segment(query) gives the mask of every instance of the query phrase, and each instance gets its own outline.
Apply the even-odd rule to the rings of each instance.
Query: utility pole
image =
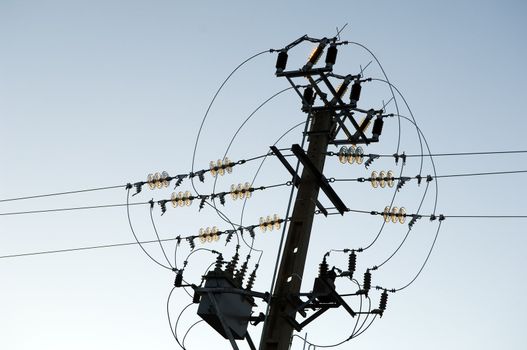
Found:
[[[270,303],[270,311],[262,335],[261,350],[287,350],[294,329],[292,324],[287,319],[288,314],[294,317],[296,310],[287,297],[300,292],[301,282],[308,250],[310,237],[320,185],[312,171],[306,167],[304,167],[300,181],[281,261],[273,297]],[[334,123],[331,113],[327,111],[320,111],[313,114],[311,128],[309,132],[309,144],[307,154],[308,159],[321,174],[322,174],[331,133]]]

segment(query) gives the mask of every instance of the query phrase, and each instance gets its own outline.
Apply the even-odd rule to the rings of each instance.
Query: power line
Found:
[[[124,188],[126,184],[111,186],[84,189],[68,191],[43,194],[29,196],[12,198],[4,199],[0,199],[0,202],[6,202],[22,200],[41,198],[55,196],[66,195],[71,194],[91,192],[111,189]]]
[[[60,253],[72,252],[97,249],[108,248],[120,247],[127,246],[131,246],[139,244],[148,244],[162,242],[175,241],[179,239],[176,237],[174,238],[169,238],[157,240],[151,240],[136,242],[138,241],[131,242],[119,243],[98,245],[81,247],[53,250],[39,251],[34,252],[24,253],[5,255],[0,256],[0,259],[15,258],[19,257],[32,256],[51,254]]]
[[[125,207],[128,205],[125,203],[121,204],[110,204],[100,205],[88,206],[72,207],[60,208],[46,209],[26,211],[10,212],[0,213],[0,216],[8,216],[19,215],[32,214],[41,213],[60,212],[64,211],[85,210],[121,207]],[[134,203],[129,203],[130,206],[141,205],[145,205],[151,202],[136,202]]]

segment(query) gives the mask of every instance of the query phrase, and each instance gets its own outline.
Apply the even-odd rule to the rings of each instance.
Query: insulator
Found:
[[[364,125],[365,121],[366,121],[366,117],[363,117],[360,122],[359,125],[359,126],[363,132],[367,132],[366,131],[369,127],[371,123],[371,119],[367,121],[366,125]]]
[[[387,176],[387,182],[388,187],[392,188],[394,185],[394,175],[393,171],[389,170],[387,173],[386,178]]]
[[[174,286],[177,287],[181,287],[183,280],[183,269],[179,269],[181,270],[178,270],[175,278]]]
[[[404,207],[402,207],[399,209],[398,216],[399,223],[403,224],[405,223],[406,215],[406,211]]]
[[[259,222],[259,227],[262,232],[264,232],[268,229],[267,228],[266,222],[264,217],[260,217]]]
[[[177,202],[179,207],[183,207],[185,204],[183,192],[179,191],[181,192],[178,192],[177,197]]]
[[[231,162],[229,158],[225,157],[224,160],[224,166],[227,173],[230,174],[232,173],[232,167]]]
[[[223,176],[225,173],[225,169],[224,169],[222,160],[218,159],[217,162],[218,171],[217,171],[220,176]]]
[[[159,172],[156,172],[154,175],[154,179],[156,187],[159,189],[161,189],[163,187],[163,183],[161,179],[161,176]]]
[[[344,81],[344,82],[340,84],[337,88],[335,92],[336,92],[336,97],[341,98],[346,92],[348,88],[349,84],[349,82]]]
[[[329,267],[327,263],[326,256],[324,256],[322,261],[320,265],[319,263],[319,277],[326,276],[328,273]]]
[[[351,145],[347,150],[347,160],[349,164],[353,164],[354,163],[356,159],[355,158],[355,151],[356,149],[354,145]]]
[[[268,215],[266,219],[266,222],[267,230],[272,231],[273,229],[273,224],[272,217]]]
[[[236,252],[229,263],[228,263],[225,271],[230,275],[232,276],[237,265],[239,258],[239,254],[237,250]]]
[[[373,163],[375,159],[379,158],[379,155],[371,154],[370,155],[369,153],[368,158],[365,163],[365,167],[367,170],[369,166]]]
[[[219,254],[218,254],[215,265],[215,270],[213,271],[219,272],[223,270],[221,269],[223,264],[223,257],[221,253]]]
[[[205,231],[202,227],[201,229],[200,227],[198,236],[201,243],[205,243],[206,241]]]
[[[381,135],[384,121],[383,120],[382,118],[376,118],[373,125],[372,134],[375,138],[376,135],[377,137]]]
[[[387,206],[384,208],[383,215],[384,220],[386,223],[390,222],[390,208],[391,207]]]
[[[385,181],[386,175],[387,174],[383,171],[382,170],[379,174],[379,185],[381,188],[385,188],[386,184],[386,179]]]
[[[355,162],[359,165],[363,163],[363,155],[364,153],[362,147],[358,146],[357,146],[354,152],[355,156]]]
[[[205,230],[204,234],[206,238],[207,242],[209,242],[209,243],[213,241],[212,234],[211,235],[211,230],[208,226]]]
[[[225,240],[227,244],[228,243],[231,241],[234,234],[234,231],[232,230],[227,231],[229,232],[225,231],[227,232],[227,236]]]
[[[148,184],[150,189],[152,190],[156,188],[155,181],[154,183],[154,178],[153,174],[148,174],[147,181]]]
[[[311,106],[314,102],[314,93],[312,88],[310,87],[305,88],[303,95],[304,103],[304,104],[308,104],[306,105]]]
[[[307,66],[310,68],[318,62],[323,52],[325,45],[326,44],[321,42],[313,49],[308,58]]]
[[[280,231],[281,225],[281,224],[279,216],[276,214],[274,214],[273,219],[274,225],[274,229],[278,231],[279,229]]]
[[[192,237],[188,237],[190,238],[187,238],[187,240],[189,243],[191,250],[194,250],[195,249],[195,245],[194,241]]]
[[[163,171],[161,175],[163,183],[164,188],[165,187],[168,187],[170,183],[170,180],[168,180],[169,176],[169,174],[165,171]]]
[[[361,85],[359,81],[357,79],[352,86],[350,94],[350,99],[352,103],[355,103],[359,101],[361,92]]]
[[[376,171],[372,171],[371,176],[371,184],[373,188],[377,188],[379,184],[378,177],[378,175]]]
[[[348,151],[347,147],[343,146],[344,147],[341,147],[338,154],[338,158],[340,163],[345,164],[347,161],[347,155],[348,155],[347,151]]]
[[[338,51],[336,45],[331,45],[328,49],[325,60],[325,62],[327,66],[331,66],[335,64]]]
[[[203,209],[205,205],[206,199],[204,196],[203,198],[201,198],[199,206],[199,210],[200,212],[202,208]]]
[[[211,230],[211,233],[213,241],[217,241],[219,240],[218,229],[216,226],[213,226]]]
[[[216,177],[217,172],[216,169],[216,165],[214,161],[210,161],[209,168],[210,166],[210,172],[212,177]]]
[[[392,222],[395,223],[398,221],[398,209],[397,207],[393,207],[391,211],[390,217]]]
[[[283,51],[279,52],[275,66],[278,72],[282,72],[286,67],[287,62],[288,58],[288,55],[286,51]]]
[[[371,274],[369,270],[367,270],[364,275],[363,285],[363,289],[366,293],[367,296],[367,292],[371,289]]]
[[[243,185],[241,184],[242,183],[238,184],[237,188],[238,196],[240,200],[245,198],[245,193]]]
[[[230,193],[232,200],[237,200],[238,196],[238,194],[237,189],[235,184],[232,184],[230,189]]]
[[[185,204],[186,206],[190,206],[192,203],[191,195],[190,191],[186,191],[184,194],[185,200]]]
[[[258,266],[260,265],[256,264],[254,269],[250,275],[247,282],[246,290],[250,291],[253,288],[256,276],[256,272],[258,268]]]
[[[235,278],[235,281],[241,286],[245,277],[245,276],[247,269],[247,260],[242,264],[241,268],[237,271]]]
[[[177,197],[176,199],[176,194],[174,191],[171,195],[171,202],[173,207],[175,208],[178,206]]]
[[[183,177],[178,177],[176,182],[175,185],[174,189],[181,185],[181,184],[183,181]]]
[[[250,192],[251,187],[250,183],[246,182],[244,185],[245,196],[247,199],[251,198],[252,194],[251,190]]]
[[[379,310],[381,310],[381,312],[385,311],[387,306],[388,294],[386,290],[385,289],[381,295],[379,306]]]
[[[353,277],[353,273],[355,272],[356,266],[356,259],[357,257],[355,251],[352,251],[349,256],[348,262],[348,266],[349,278],[352,279]]]

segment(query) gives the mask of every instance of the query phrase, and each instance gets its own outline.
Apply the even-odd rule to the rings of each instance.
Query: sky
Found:
[[[391,81],[403,95],[433,153],[526,150],[524,110],[527,54],[526,3],[519,1],[368,1],[209,2],[145,1],[0,1],[0,199],[145,181],[149,173],[166,171],[171,175],[187,173],[192,169],[194,147],[202,119],[218,87],[238,64],[260,51],[281,48],[305,34],[315,38],[332,37],[346,24],[340,38],[363,44],[375,54]],[[124,207],[18,215],[4,214],[43,209],[126,203],[127,193],[123,186],[115,189],[27,200],[0,202],[0,347],[7,349],[178,348],[167,319],[167,299],[174,282],[174,273],[155,264],[136,246],[10,258],[6,255],[134,241]],[[420,213],[432,214],[437,193],[436,214],[446,215],[428,263],[413,285],[389,296],[387,311],[364,333],[341,346],[372,349],[523,348],[527,342],[523,317],[527,309],[525,298],[525,219],[455,219],[447,215],[525,215],[523,174],[512,175],[445,178],[427,185],[408,182],[397,195],[394,204],[414,214],[426,192]],[[260,104],[289,85],[274,75],[276,54],[264,53],[240,68],[222,89],[204,123],[195,154],[195,169],[208,168],[210,160],[222,159],[237,129]],[[297,95],[286,90],[257,111],[238,132],[226,156],[235,161],[265,155],[278,138],[281,149],[301,142],[302,128],[283,133],[305,120]],[[316,216],[301,290],[309,292],[323,254],[329,250],[367,246],[377,235],[383,218],[350,213],[343,216]],[[424,218],[417,222],[400,250],[373,275],[373,284],[397,289],[412,280],[425,260],[439,225]],[[161,239],[196,234],[201,227],[231,228],[210,207],[199,212],[196,201],[189,208],[169,208],[163,217],[156,205],[152,215]],[[281,186],[252,194],[242,215],[243,202],[229,200],[221,210],[234,222],[249,225],[270,214],[285,216],[291,187]],[[526,169],[526,154],[434,158],[437,175]],[[332,310],[298,334],[319,345],[336,344],[350,335],[355,323],[343,310]],[[373,189],[368,183],[334,182],[333,186],[350,209],[382,211],[392,198],[394,189]],[[365,147],[365,153],[395,154],[400,133],[400,152],[421,153],[415,127],[406,120],[387,119],[380,143]],[[394,252],[407,234],[407,225],[387,224],[372,248],[359,255],[356,276],[360,283],[365,269],[382,263]],[[282,231],[257,233],[253,247],[263,251],[254,290],[269,291]],[[367,52],[355,44],[340,47],[335,72],[354,75],[367,65],[363,75],[382,79],[381,69]],[[337,179],[368,177],[372,170],[402,170],[390,157],[378,159],[369,167],[342,164],[328,156],[324,174]],[[184,343],[188,350],[213,345],[217,349],[230,349],[229,343],[202,321],[190,330]],[[217,178],[216,189],[228,191],[231,184],[251,182],[260,163],[253,161],[234,167],[233,173]],[[140,240],[156,239],[147,204],[130,207],[130,219]],[[286,183],[291,178],[275,158],[267,159],[253,185],[264,186]],[[204,249],[190,256],[184,279],[196,284],[216,256]],[[361,104],[377,108],[392,97],[385,83],[364,83]],[[191,300],[180,287],[172,293],[169,309],[172,323]],[[131,202],[167,199],[175,189],[151,190],[145,187]],[[197,318],[195,304],[183,312],[177,330],[180,341]],[[301,65],[312,47],[308,43],[290,51],[290,66]],[[196,246],[222,251],[227,259],[234,253],[235,240],[226,245],[223,237],[219,242]],[[409,158],[403,170],[408,177],[417,175],[420,163],[418,158]],[[194,182],[199,193],[212,193],[215,180],[206,174],[205,183]],[[331,252],[330,265],[346,268],[346,254]],[[180,267],[191,250],[184,242],[178,248],[176,262]],[[153,258],[166,263],[158,244],[144,245]],[[337,282],[338,292],[351,293],[356,288],[348,281]],[[429,158],[424,158],[422,174],[434,174]],[[396,96],[401,115],[410,116],[400,96]],[[249,266],[251,271],[261,254],[253,249]],[[261,326],[248,328],[253,339],[258,340]],[[291,349],[304,349],[304,342],[295,337]],[[173,264],[174,242],[164,245]],[[188,179],[179,188],[196,193]],[[377,307],[380,292],[371,292],[372,304]],[[250,250],[241,242],[241,255],[245,259]],[[265,303],[259,302],[254,312],[265,312]],[[395,103],[391,100],[386,110],[395,114]],[[319,200],[331,207],[323,195]]]

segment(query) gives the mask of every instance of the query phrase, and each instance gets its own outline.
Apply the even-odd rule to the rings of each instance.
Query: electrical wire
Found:
[[[130,216],[129,205],[130,192],[130,188],[128,188],[127,191],[127,204],[126,202],[127,215],[129,226],[133,235],[135,239],[135,240],[143,252],[155,263],[161,267],[166,268],[164,269],[172,270],[172,268],[164,265],[151,256],[142,245],[138,239],[133,227]]]
[[[202,322],[203,322],[203,319],[197,321],[189,327],[184,336],[182,342],[183,347],[186,349],[185,346],[185,341],[188,334],[193,327]]]
[[[149,204],[149,202],[137,202],[133,203],[115,204],[100,205],[88,206],[78,207],[56,208],[50,209],[34,210],[28,211],[8,212],[0,213],[0,216],[8,216],[19,215],[32,214],[41,213],[60,212],[65,211],[84,210],[99,209],[106,208],[125,207],[129,206],[144,205]]]
[[[165,250],[159,236],[158,232],[153,216],[153,202],[151,202],[150,210],[149,210],[151,222],[156,236],[158,242],[162,252],[167,262],[172,270],[174,269],[174,267],[169,260]]]
[[[167,317],[168,319],[170,329],[173,336],[180,347],[184,350],[186,350],[180,342],[177,336],[176,329],[172,327],[172,324],[170,314],[170,307],[169,309],[170,301],[171,297],[176,287],[174,286],[171,290],[168,296],[166,304]],[[191,303],[186,306],[187,307],[188,307],[192,305],[194,303]]]
[[[412,230],[412,227],[409,227],[406,234],[401,242],[394,252],[387,258],[381,263],[370,269],[372,270],[376,270],[384,265],[393,258],[405,243],[409,235]],[[427,182],[423,197],[422,198],[420,203],[416,212],[416,215],[419,215],[419,213],[423,204],[427,192],[429,187],[429,182]]]
[[[442,222],[443,221],[440,221],[433,241],[429,251],[421,267],[418,271],[417,273],[412,280],[405,285],[401,287],[395,289],[396,292],[399,291],[406,289],[409,286],[414,283],[421,273],[426,265],[432,252],[434,248],[441,228]]]
[[[127,185],[123,184],[123,185],[108,186],[104,187],[92,188],[75,190],[62,192],[58,192],[45,194],[33,195],[29,196],[12,198],[4,199],[0,199],[0,202],[6,202],[23,200],[40,198],[65,195],[73,194],[90,192],[106,190],[111,189],[123,188]]]
[[[218,88],[209,104],[205,113],[203,117],[197,134],[193,152],[191,168],[194,172],[195,158],[199,141],[202,130],[211,108],[220,92],[224,86],[236,71],[248,62],[257,57],[265,53],[271,52],[271,50],[265,50],[255,54],[242,62],[234,69],[231,72],[225,79]],[[192,187],[197,194],[198,192],[194,185],[193,179],[191,178]]]

